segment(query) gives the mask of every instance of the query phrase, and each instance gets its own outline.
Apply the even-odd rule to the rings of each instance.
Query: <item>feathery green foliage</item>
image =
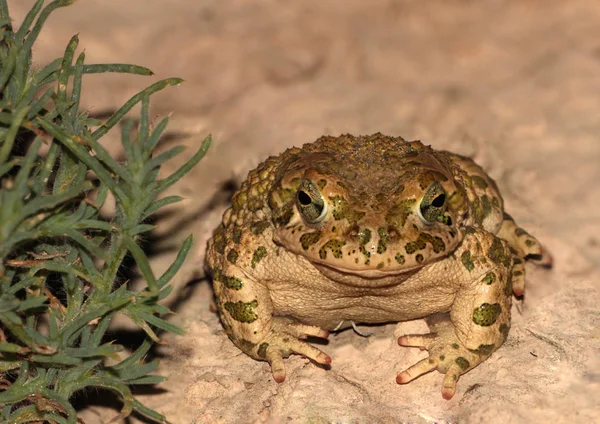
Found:
[[[145,355],[157,340],[156,329],[180,333],[180,329],[162,319],[169,311],[158,303],[172,290],[168,283],[183,263],[192,243],[191,237],[186,240],[171,267],[159,279],[153,274],[146,255],[137,243],[139,237],[154,227],[143,222],[161,207],[179,201],[176,196],[158,199],[159,195],[196,165],[209,147],[210,137],[206,138],[199,149],[179,170],[163,179],[158,178],[159,167],[178,152],[179,148],[153,157],[154,149],[167,124],[166,117],[154,127],[149,121],[149,95],[168,86],[179,84],[181,79],[169,78],[155,83],[132,98],[103,123],[93,119],[79,109],[83,74],[117,71],[151,76],[149,69],[131,65],[84,65],[84,52],[75,57],[78,41],[75,35],[67,45],[64,56],[37,70],[32,69],[32,47],[48,16],[57,8],[71,4],[74,0],[55,0],[44,7],[44,0],[38,0],[17,30],[13,30],[6,0],[0,1],[0,422],[14,423],[43,422],[72,424],[77,422],[76,412],[70,401],[73,394],[89,387],[108,389],[117,393],[123,401],[122,415],[127,416],[134,410],[159,422],[166,422],[165,418],[133,398],[130,385],[157,384],[165,378],[152,374],[159,364],[155,361],[145,362]],[[146,340],[125,361],[119,358],[123,347],[106,340],[105,333],[116,314],[127,314],[147,335]],[[141,103],[141,120],[134,132],[134,122],[125,120],[122,133],[125,161],[116,161],[99,142],[137,103]],[[127,253],[133,257],[146,283],[144,290],[135,291],[118,278],[118,271]],[[116,201],[116,211],[113,220],[103,219],[99,212],[110,192]]]

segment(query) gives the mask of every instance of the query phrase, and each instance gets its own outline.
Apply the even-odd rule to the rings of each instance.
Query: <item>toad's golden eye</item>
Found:
[[[296,197],[296,205],[306,223],[315,224],[321,221],[325,218],[327,211],[327,205],[322,196],[317,185],[312,180],[307,179],[303,180],[298,189]]]
[[[429,187],[422,199],[418,209],[419,213],[418,214],[422,221],[427,224],[434,224],[432,223],[443,221],[444,213],[446,210],[446,194],[443,188],[439,182],[434,181]]]

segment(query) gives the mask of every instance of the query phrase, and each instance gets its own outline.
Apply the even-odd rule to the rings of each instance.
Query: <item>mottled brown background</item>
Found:
[[[40,38],[34,57],[40,65],[60,55],[71,35],[78,32],[89,63],[130,62],[151,67],[157,77],[90,76],[85,83],[83,105],[97,115],[107,114],[155,79],[178,75],[187,81],[152,98],[155,117],[173,114],[165,146],[181,142],[195,149],[206,134],[212,132],[215,144],[204,161],[172,190],[187,198],[161,221],[153,241],[153,265],[157,273],[165,269],[182,239],[193,232],[196,251],[176,280],[183,300],[171,299],[178,312],[172,319],[189,331],[185,337],[169,337],[160,373],[172,377],[163,390],[140,396],[145,403],[168,415],[171,422],[328,422],[334,420],[369,422],[588,422],[599,420],[600,366],[600,3],[593,0],[481,0],[398,0],[278,0],[82,0],[54,14]],[[552,272],[529,269],[526,301],[513,307],[513,328],[505,346],[479,367],[461,378],[457,395],[449,402],[440,397],[441,374],[431,373],[404,387],[394,383],[395,373],[426,354],[396,346],[395,336],[426,327],[422,321],[377,327],[367,340],[347,331],[332,337],[325,349],[334,358],[333,367],[328,372],[297,356],[288,360],[288,380],[279,386],[271,380],[267,365],[244,356],[229,342],[208,306],[211,293],[206,281],[184,287],[193,277],[201,277],[205,241],[226,206],[232,182],[238,183],[265,156],[315,139],[322,134],[380,132],[402,136],[475,157],[498,181],[510,212],[552,250],[557,264]],[[86,423],[107,423],[117,412],[99,404],[81,412]],[[11,0],[12,15],[18,23],[33,0]],[[112,152],[119,153],[118,139],[113,134],[105,140]],[[172,161],[169,170],[182,163],[183,158]]]

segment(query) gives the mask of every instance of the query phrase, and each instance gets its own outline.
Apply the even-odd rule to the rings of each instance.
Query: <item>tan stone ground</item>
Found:
[[[167,415],[172,423],[253,422],[526,422],[545,423],[600,422],[600,3],[592,0],[459,1],[307,0],[303,1],[197,0],[79,0],[75,5],[56,13],[43,33],[35,57],[39,64],[58,56],[71,35],[78,32],[89,62],[130,62],[151,67],[158,77],[92,76],[85,82],[84,105],[96,114],[109,112],[159,77],[180,76],[188,81],[153,98],[156,117],[173,113],[167,145],[184,142],[194,150],[209,131],[214,135],[214,145],[207,158],[173,190],[188,199],[160,222],[153,265],[158,273],[172,260],[175,246],[191,232],[195,235],[196,251],[176,280],[183,297],[172,320],[189,330],[185,337],[169,337],[160,373],[172,377],[161,392],[139,396],[145,403]],[[288,359],[288,380],[279,386],[270,377],[267,365],[244,356],[227,340],[215,315],[209,311],[210,286],[204,281],[182,290],[191,277],[201,277],[205,241],[227,204],[226,182],[243,180],[247,171],[267,156],[326,134],[378,132],[414,139],[475,157],[498,181],[511,214],[543,241],[554,254],[556,267],[551,271],[529,269],[526,302],[514,306],[513,327],[507,342],[491,359],[461,378],[457,395],[449,402],[440,397],[441,374],[433,372],[404,387],[395,384],[395,373],[426,354],[399,346],[395,342],[397,335],[426,328],[422,321],[377,327],[367,340],[347,331],[332,337],[323,349],[333,357],[333,369],[326,371],[298,356]],[[81,413],[87,423],[107,423],[117,412],[97,405]],[[33,0],[11,0],[14,17],[20,19]],[[117,138],[109,138],[111,150],[118,151]],[[183,158],[169,165],[172,170]]]

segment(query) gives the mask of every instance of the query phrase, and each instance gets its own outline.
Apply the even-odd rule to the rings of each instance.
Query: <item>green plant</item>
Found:
[[[159,364],[155,361],[145,362],[145,356],[157,338],[156,329],[182,333],[179,329],[162,318],[170,311],[157,303],[171,292],[169,282],[182,264],[191,246],[191,236],[185,241],[172,265],[161,277],[155,277],[138,239],[153,228],[146,220],[160,208],[180,200],[179,196],[157,197],[198,163],[209,147],[210,136],[206,138],[197,152],[176,172],[162,179],[157,177],[161,164],[181,152],[183,147],[176,147],[153,157],[153,152],[167,124],[166,117],[154,127],[149,121],[149,95],[167,86],[179,84],[181,80],[174,78],[158,81],[132,98],[103,123],[93,119],[79,109],[83,74],[104,72],[123,72],[151,76],[149,69],[130,65],[86,65],[83,52],[73,61],[78,42],[76,35],[70,40],[63,57],[38,70],[32,69],[31,49],[48,16],[57,8],[69,5],[74,0],[56,0],[44,7],[44,0],[38,0],[17,30],[13,30],[6,0],[0,0],[0,386],[0,422],[15,423],[36,422],[77,423],[76,411],[69,401],[73,394],[89,387],[109,389],[119,394],[124,404],[121,413],[125,417],[134,410],[157,421],[166,422],[163,416],[144,406],[132,396],[130,386],[159,383],[165,378],[152,374]],[[148,338],[124,361],[118,354],[123,348],[106,339],[106,331],[116,314],[125,314],[146,332]],[[138,127],[130,120],[124,120],[121,137],[126,159],[120,162],[111,157],[99,141],[112,128],[138,103],[142,105]],[[134,259],[146,283],[144,290],[136,291],[118,277],[119,268],[128,253]],[[116,201],[115,215],[110,221],[102,218],[99,211],[110,192]]]

